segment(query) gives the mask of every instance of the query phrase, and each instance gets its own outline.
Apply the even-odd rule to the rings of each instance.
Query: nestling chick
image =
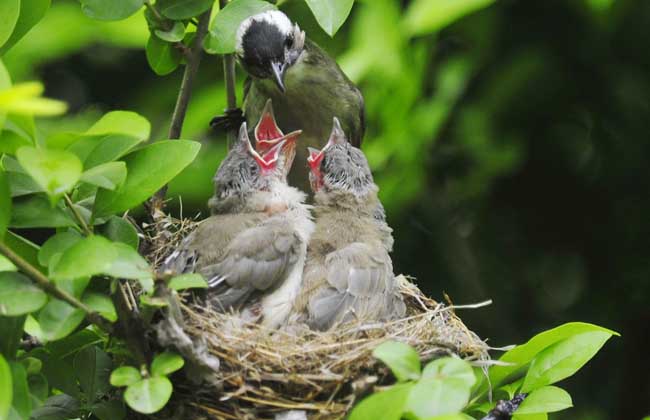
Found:
[[[308,206],[304,204],[305,194],[286,184],[286,177],[295,157],[295,141],[300,132],[289,133],[260,155],[251,147],[245,122],[241,127],[238,140],[220,166],[214,178],[215,193],[209,204],[213,215],[200,223],[196,230],[188,236],[166,262],[166,268],[177,273],[198,272],[208,280],[208,301],[218,310],[239,310],[243,318],[258,321],[271,328],[276,328],[284,323],[299,290],[306,253],[306,246],[314,227]]]
[[[268,99],[272,99],[279,125],[285,131],[301,129],[303,133],[297,153],[300,162],[307,158],[307,146],[321,148],[330,131],[332,118],[337,115],[344,129],[350,136],[352,144],[358,147],[361,143],[365,129],[363,96],[331,57],[317,45],[305,37],[305,33],[282,12],[275,10],[254,15],[243,21],[237,32],[236,57],[249,76],[244,88],[244,113],[246,121],[251,125],[259,120]],[[296,165],[290,176],[292,185],[302,185],[307,175],[304,165]],[[218,125],[227,121],[229,117],[217,117],[212,124]]]
[[[311,149],[308,161],[310,168],[310,182],[315,193],[315,203],[314,208],[316,227],[309,243],[301,293],[294,307],[308,325],[314,329],[325,330],[347,321],[371,322],[398,318],[405,314],[405,305],[398,290],[389,253],[392,247],[392,231],[386,223],[383,208],[377,196],[378,188],[375,184],[366,159],[362,152],[348,142],[338,120],[334,117],[334,125],[328,142],[322,150]]]

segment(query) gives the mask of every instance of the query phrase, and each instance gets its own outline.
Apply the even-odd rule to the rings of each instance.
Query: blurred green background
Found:
[[[371,161],[396,239],[394,255],[395,272],[412,275],[426,292],[440,300],[446,291],[456,304],[494,299],[491,307],[459,313],[469,326],[496,346],[520,343],[538,331],[572,320],[589,321],[619,331],[623,337],[608,344],[597,358],[567,384],[577,407],[557,419],[638,419],[650,412],[649,360],[647,350],[650,325],[649,293],[650,221],[649,165],[650,151],[650,1],[644,0],[477,0],[464,2],[465,8],[446,0],[447,7],[413,6],[410,1],[370,0],[357,2],[347,23],[332,40],[319,28],[303,1],[288,0],[281,6],[309,35],[333,55],[366,95],[368,130],[363,147]],[[84,17],[76,0],[55,0],[45,19],[3,58],[15,81],[43,79],[47,95],[68,102],[71,111],[62,119],[38,121],[43,132],[86,128],[105,111],[116,109],[134,110],[153,121],[153,139],[165,138],[182,71],[158,78],[148,67],[143,49],[149,33],[141,13],[117,23],[100,23]],[[225,152],[225,139],[208,132],[208,121],[225,109],[222,66],[218,56],[205,56],[181,137],[203,141],[201,156],[170,186],[170,211],[187,216],[206,213],[206,203],[212,191],[211,177]]]

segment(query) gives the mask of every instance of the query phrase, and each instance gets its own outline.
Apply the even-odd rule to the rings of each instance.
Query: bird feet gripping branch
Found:
[[[240,108],[234,108],[225,110],[224,114],[219,116],[214,117],[210,122],[210,127],[216,131],[237,131],[241,125],[245,120],[242,109]]]

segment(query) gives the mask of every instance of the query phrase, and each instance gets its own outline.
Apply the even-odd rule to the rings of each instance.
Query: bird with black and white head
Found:
[[[316,228],[310,239],[304,272],[302,291],[294,306],[294,320],[303,321],[314,329],[326,330],[346,321],[369,322],[390,320],[403,316],[405,312],[405,305],[400,294],[389,254],[393,245],[392,231],[386,222],[383,208],[378,197],[378,188],[374,182],[366,157],[360,150],[349,143],[338,120],[334,117],[334,125],[327,144],[320,150],[311,148],[308,162],[310,169],[310,183],[314,192],[314,209]]]
[[[267,150],[260,154],[251,146],[245,122],[241,127],[238,140],[221,164],[215,176],[215,193],[209,203],[213,215],[200,222],[198,226],[166,260],[164,268],[174,273],[201,273],[208,281],[207,301],[216,309],[222,311],[235,311],[248,321],[258,321],[270,328],[276,328],[284,323],[299,289],[306,253],[306,247],[313,228],[309,206],[304,204],[305,194],[286,184],[286,177],[295,157],[295,142],[300,132],[294,132],[280,138]]]
[[[297,152],[299,161],[307,158],[307,146],[321,148],[328,137],[333,116],[338,116],[343,128],[349,135],[353,145],[360,146],[365,129],[363,96],[332,58],[316,44],[308,39],[297,23],[293,24],[282,11],[272,10],[251,16],[242,22],[237,32],[235,53],[238,60],[249,76],[244,87],[244,116],[250,126],[261,119],[267,100],[272,99],[279,127],[286,132],[299,129],[303,132]],[[296,164],[290,176],[291,185],[302,185],[307,178],[306,167]],[[216,117],[212,122],[213,126],[233,124],[232,120],[237,121],[237,116],[229,113],[230,117]]]

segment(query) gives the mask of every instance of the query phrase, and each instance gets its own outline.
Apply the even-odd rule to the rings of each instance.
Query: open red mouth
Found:
[[[277,144],[284,134],[277,124],[274,115],[271,100],[269,99],[266,103],[259,121],[255,128],[256,149],[261,153],[265,153],[270,149]]]
[[[248,147],[249,152],[256,161],[262,170],[262,174],[267,175],[275,171],[281,155],[285,156],[285,162],[282,164],[287,168],[291,166],[295,152],[295,143],[302,131],[298,130],[274,140],[274,144],[264,152],[259,152],[254,149],[249,142]]]

